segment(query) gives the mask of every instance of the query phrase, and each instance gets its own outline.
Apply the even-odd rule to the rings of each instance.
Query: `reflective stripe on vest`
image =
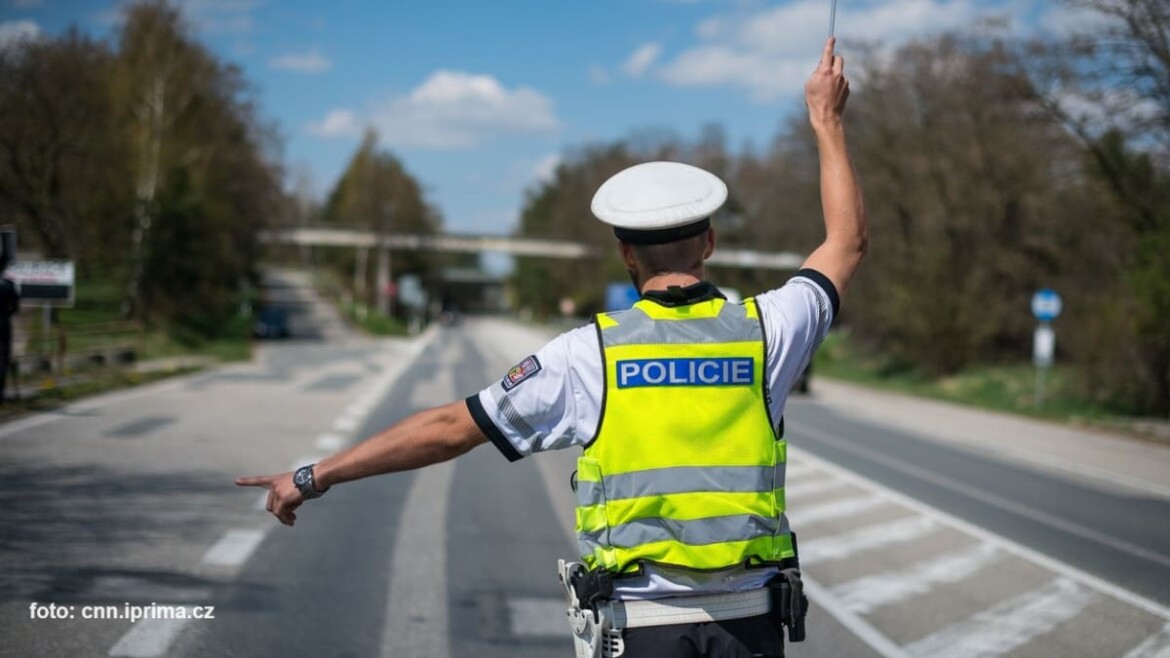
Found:
[[[578,461],[576,525],[579,543],[585,565],[618,573],[630,572],[643,562],[713,571],[750,562],[775,562],[794,555],[784,507],[785,442],[776,438],[769,414],[764,374],[765,346],[754,299],[739,305],[714,299],[675,308],[640,300],[631,310],[597,316],[605,366],[606,390],[599,433]]]

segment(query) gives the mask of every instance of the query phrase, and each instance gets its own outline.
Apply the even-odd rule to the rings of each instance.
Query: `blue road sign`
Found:
[[[1062,300],[1059,294],[1050,289],[1045,288],[1037,291],[1032,298],[1031,303],[1031,310],[1036,319],[1042,322],[1048,322],[1057,318],[1060,314],[1062,310]]]

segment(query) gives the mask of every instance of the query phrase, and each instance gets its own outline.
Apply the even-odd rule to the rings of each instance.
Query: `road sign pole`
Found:
[[[1037,291],[1031,299],[1031,309],[1034,316],[1039,322],[1034,332],[1033,351],[1033,361],[1036,369],[1035,390],[1035,406],[1038,411],[1043,407],[1045,394],[1046,374],[1053,362],[1055,349],[1055,334],[1050,323],[1060,315],[1063,304],[1060,296],[1056,291],[1045,288]]]
[[[1037,410],[1041,410],[1044,404],[1045,384],[1046,374],[1047,368],[1043,366],[1036,366],[1035,389],[1035,405]]]

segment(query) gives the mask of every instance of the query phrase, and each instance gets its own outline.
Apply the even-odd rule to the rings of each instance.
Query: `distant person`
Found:
[[[847,149],[842,118],[849,90],[831,38],[805,90],[809,115],[817,139],[826,239],[784,285],[739,303],[730,302],[705,276],[704,264],[717,243],[710,219],[727,200],[727,186],[710,172],[681,163],[653,162],[630,167],[605,181],[592,200],[593,215],[614,228],[622,259],[642,298],[631,309],[599,314],[594,323],[559,336],[477,395],[415,414],[354,447],[292,473],[238,478],[237,485],[268,488],[267,509],[286,525],[293,525],[300,504],[325,493],[333,485],[375,475],[419,468],[457,457],[490,440],[511,461],[543,450],[582,447],[575,480],[580,561],[561,565],[577,655],[637,658],[782,657],[785,626],[791,640],[801,640],[807,601],[801,592],[796,542],[784,513],[785,444],[781,424],[787,394],[827,331],[867,246],[867,220]]]
[[[20,304],[20,297],[17,285],[9,278],[0,276],[0,404],[4,404],[6,397],[6,383],[11,361],[13,335],[12,328],[12,316],[19,312]],[[10,263],[10,257],[6,253],[0,256],[0,275],[7,270]]]

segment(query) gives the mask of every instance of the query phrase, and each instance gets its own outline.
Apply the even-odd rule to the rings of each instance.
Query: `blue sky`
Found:
[[[196,37],[225,59],[239,64],[256,88],[262,116],[279,125],[290,188],[299,179],[321,199],[332,187],[368,124],[379,130],[383,146],[395,152],[424,185],[428,199],[439,208],[449,231],[505,234],[515,226],[525,189],[546,176],[564,150],[594,141],[619,139],[641,128],[666,128],[689,140],[708,122],[722,123],[733,149],[749,141],[765,147],[785,117],[800,108],[800,91],[827,33],[830,0],[762,1],[758,0],[499,0],[495,2],[442,0],[179,0]],[[1062,31],[1077,20],[1055,3],[1033,0],[838,0],[837,31],[842,55],[862,39],[895,45],[910,38],[971,25],[988,16],[1006,18],[1017,33]],[[100,0],[0,0],[0,45],[19,36],[54,36],[72,24],[100,38],[116,30],[119,2]]]

